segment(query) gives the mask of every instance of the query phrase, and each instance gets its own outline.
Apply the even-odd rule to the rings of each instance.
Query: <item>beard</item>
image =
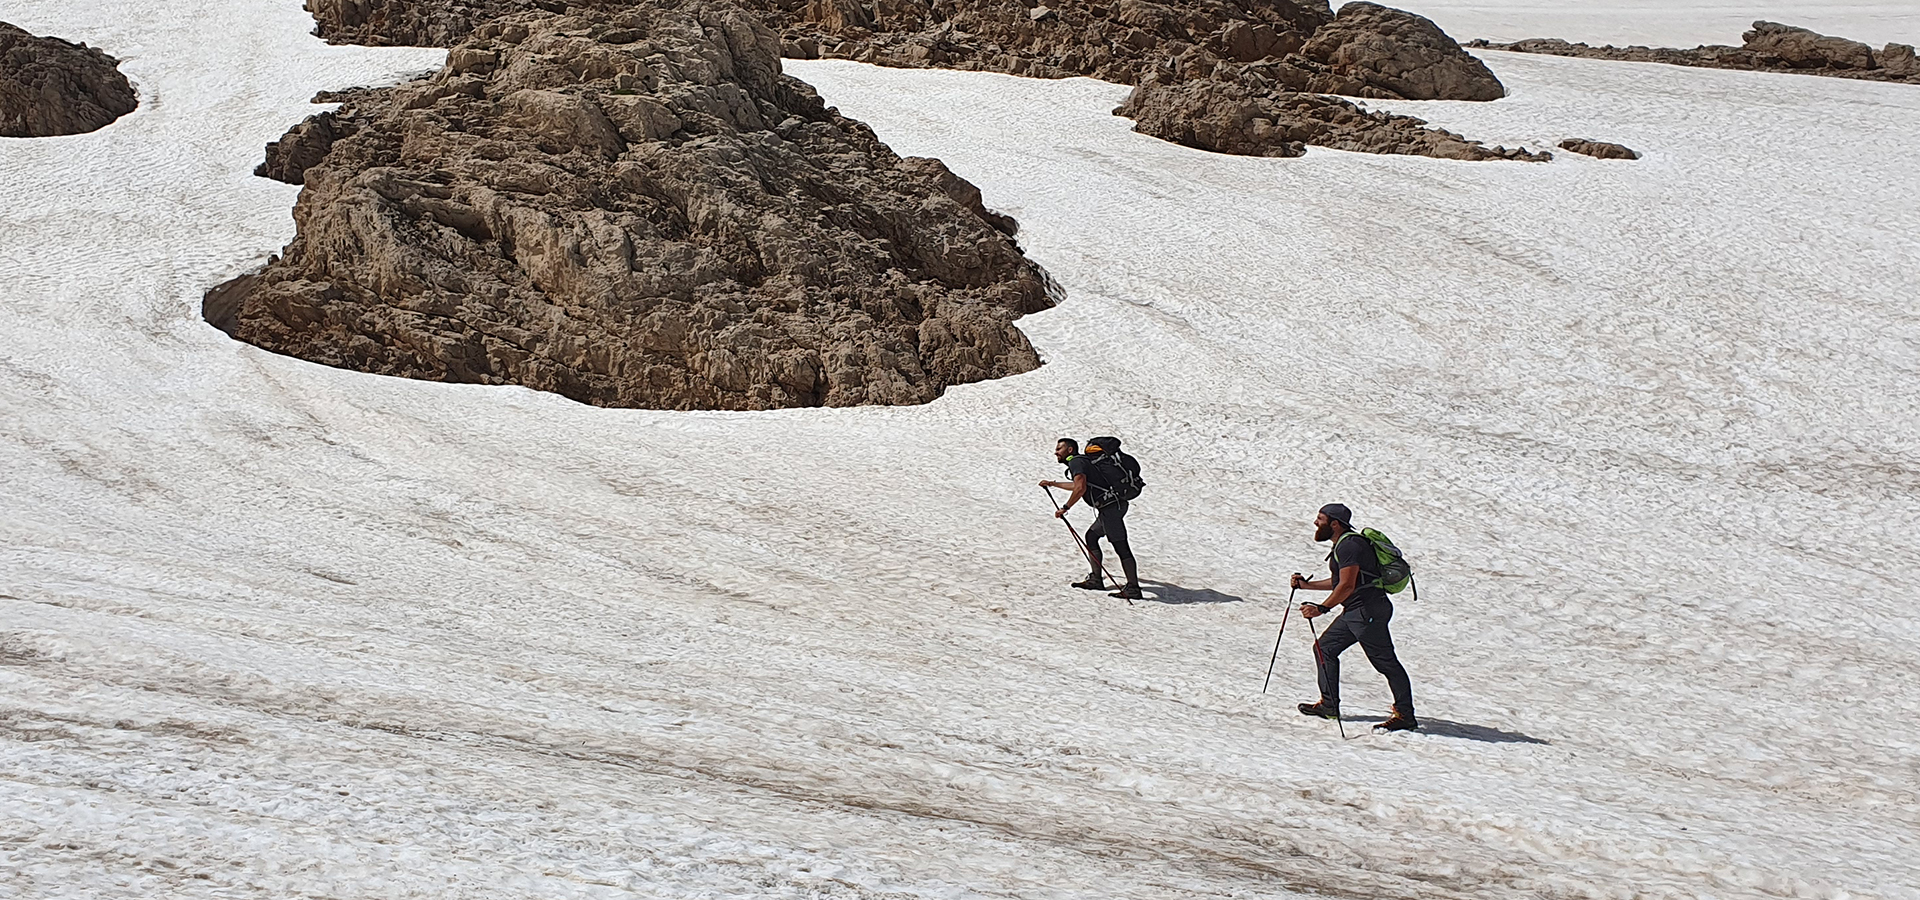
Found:
[[[1314,541],[1319,542],[1323,542],[1331,539],[1333,535],[1333,530],[1331,522],[1316,525]]]

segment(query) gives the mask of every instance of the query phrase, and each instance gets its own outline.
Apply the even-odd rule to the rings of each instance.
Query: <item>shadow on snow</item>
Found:
[[[1418,733],[1434,736],[1457,738],[1490,743],[1516,743],[1550,745],[1550,741],[1521,733],[1505,731],[1490,727],[1420,716]],[[1349,723],[1377,723],[1385,720],[1385,716],[1371,715],[1346,715],[1343,720]]]
[[[1189,588],[1169,583],[1145,579],[1140,580],[1146,600],[1170,604],[1182,604],[1244,602],[1246,598],[1210,589],[1200,588]]]

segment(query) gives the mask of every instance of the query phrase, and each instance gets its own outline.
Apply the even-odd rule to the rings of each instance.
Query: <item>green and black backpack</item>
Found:
[[[1390,594],[1397,594],[1409,587],[1413,588],[1412,598],[1417,601],[1418,595],[1410,564],[1399,549],[1381,532],[1371,527],[1342,534],[1341,541],[1350,536],[1359,536],[1370,543],[1379,566],[1379,575],[1369,584],[1363,584],[1362,587],[1377,587]],[[1332,560],[1334,551],[1330,550],[1327,559]]]

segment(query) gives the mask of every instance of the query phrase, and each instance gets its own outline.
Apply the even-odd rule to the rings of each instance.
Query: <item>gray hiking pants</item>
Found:
[[[1391,603],[1375,603],[1359,608],[1347,607],[1319,637],[1314,645],[1321,696],[1324,701],[1337,706],[1339,702],[1339,655],[1355,643],[1360,644],[1375,669],[1386,677],[1393,699],[1394,706],[1407,716],[1414,715],[1409,675],[1396,656],[1388,625],[1393,613]]]

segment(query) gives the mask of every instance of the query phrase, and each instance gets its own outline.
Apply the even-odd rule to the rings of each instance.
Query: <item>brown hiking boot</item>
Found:
[[[1324,718],[1339,719],[1340,715],[1338,705],[1325,703],[1324,699],[1313,703],[1302,703],[1298,705],[1299,712],[1304,715]]]
[[[1398,707],[1394,707],[1391,715],[1385,720],[1375,725],[1373,729],[1388,732],[1408,730],[1414,730],[1419,727],[1419,723],[1413,715],[1402,712]]]

